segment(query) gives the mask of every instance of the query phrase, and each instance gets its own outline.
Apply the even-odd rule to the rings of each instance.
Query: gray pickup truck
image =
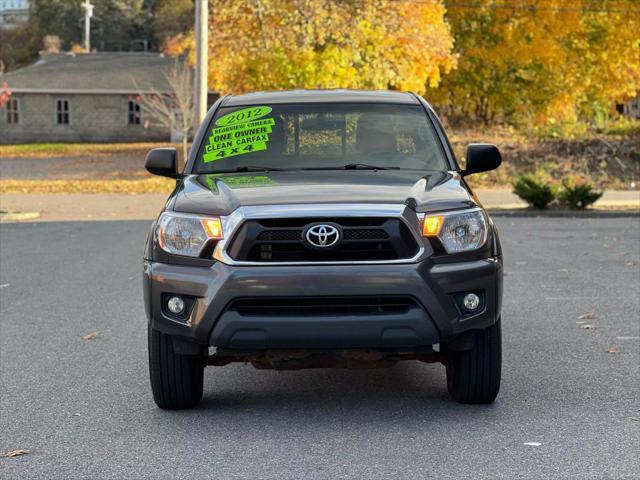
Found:
[[[445,364],[448,390],[455,400],[465,403],[491,403],[499,391],[501,368],[501,307],[503,272],[501,247],[495,226],[465,180],[466,175],[498,168],[502,156],[493,144],[469,144],[464,171],[459,166],[438,117],[424,99],[416,94],[384,91],[300,90],[221,97],[212,107],[197,132],[183,171],[179,171],[175,148],[153,149],[145,159],[148,172],[177,179],[175,188],[151,228],[144,251],[144,300],[148,322],[150,378],[154,400],[161,409],[194,408],[203,396],[203,367],[240,362],[273,369],[385,367],[404,359]]]

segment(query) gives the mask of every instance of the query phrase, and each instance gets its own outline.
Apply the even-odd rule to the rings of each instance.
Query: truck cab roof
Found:
[[[420,104],[416,96],[410,93],[384,90],[365,90],[331,89],[271,91],[257,92],[230,96],[224,99],[221,106],[229,107],[258,105],[259,104],[298,104],[321,103],[377,103],[418,105]]]

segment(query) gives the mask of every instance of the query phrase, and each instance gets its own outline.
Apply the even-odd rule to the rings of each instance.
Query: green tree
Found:
[[[83,29],[83,10],[81,6],[81,0],[35,0],[32,5],[30,22],[33,29],[33,33],[36,43],[40,44],[44,35],[57,35],[62,40],[62,47],[66,49],[70,48],[73,43],[80,43],[82,39]]]
[[[153,14],[153,25],[156,42],[161,46],[165,44],[166,40],[177,35],[186,33],[193,28],[194,20],[194,4],[193,0],[156,0],[153,4],[152,10]]]
[[[40,47],[40,43],[32,25],[28,25],[16,28],[4,30],[0,28],[0,73],[22,67],[30,63],[37,55]]]
[[[141,49],[142,41],[146,41],[149,46],[154,45],[152,8],[154,2],[150,0],[91,0],[94,7],[94,16],[91,20],[91,47],[104,51]],[[62,39],[64,49],[70,49],[73,44],[81,44],[83,40],[84,24],[84,11],[82,7],[83,0],[37,0],[33,3],[31,22],[35,30],[35,35],[41,39],[46,35],[57,35]]]
[[[144,41],[148,47],[153,47],[153,18],[151,12],[152,2],[141,0],[91,0],[95,6],[94,13],[95,17],[92,21],[92,46],[101,51],[119,51],[142,50]]]

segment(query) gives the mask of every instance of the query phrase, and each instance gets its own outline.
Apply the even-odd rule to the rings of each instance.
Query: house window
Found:
[[[20,103],[18,98],[8,99],[6,111],[7,113],[7,124],[18,124],[20,120]]]
[[[128,99],[128,125],[141,125],[141,107],[139,101],[134,99]]]
[[[59,125],[68,125],[70,122],[70,103],[68,99],[56,99],[56,123]]]

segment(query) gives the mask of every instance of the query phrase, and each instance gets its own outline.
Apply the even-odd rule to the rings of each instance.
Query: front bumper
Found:
[[[496,322],[500,315],[502,291],[502,259],[497,257],[456,263],[436,264],[430,258],[417,263],[382,265],[266,266],[232,266],[217,262],[209,267],[196,267],[144,261],[145,307],[150,324],[153,328],[191,343],[234,349],[311,348],[404,348],[424,346],[451,340],[466,331],[485,328]],[[241,298],[379,296],[411,296],[419,307],[400,313],[373,315],[266,316],[243,316],[227,308],[233,301]],[[162,309],[163,298],[173,293],[193,298],[187,317],[183,319],[173,318]],[[479,291],[484,293],[484,307],[476,314],[463,314],[456,304],[455,295],[466,291]]]

